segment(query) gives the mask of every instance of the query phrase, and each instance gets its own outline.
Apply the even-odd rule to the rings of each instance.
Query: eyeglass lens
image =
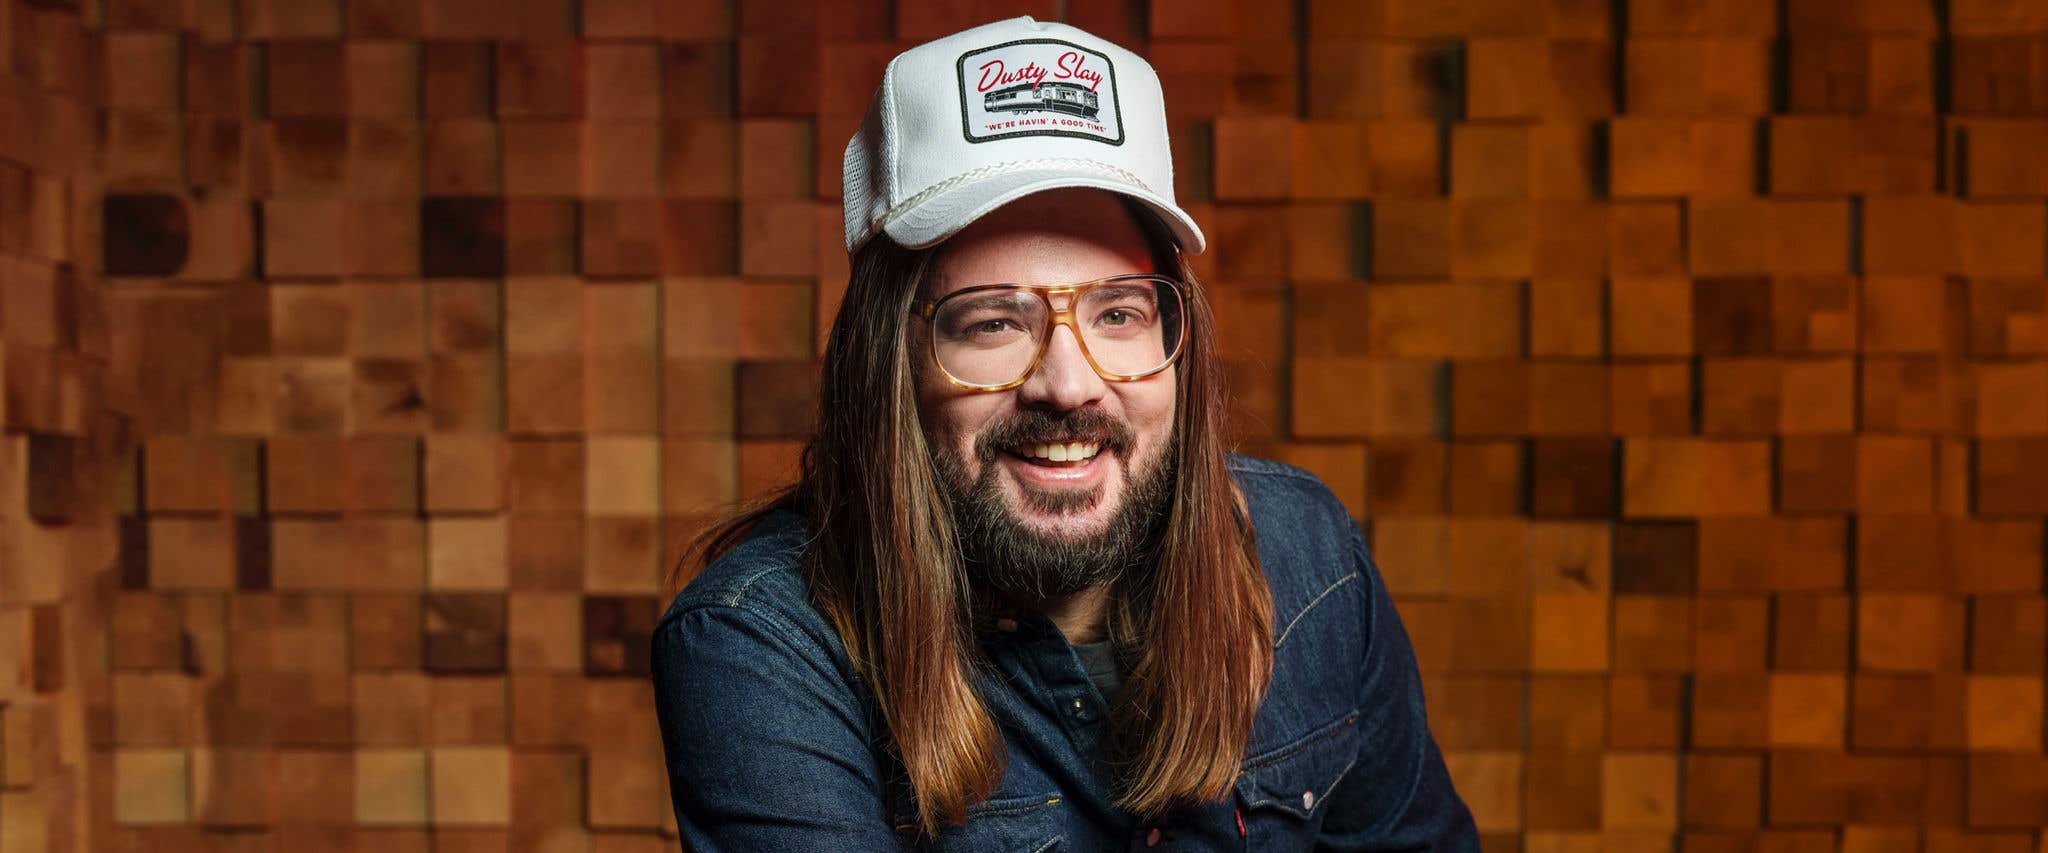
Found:
[[[1015,381],[1031,369],[1051,319],[1046,301],[1026,287],[974,291],[947,300],[934,314],[935,349],[940,366],[955,379],[972,385],[1000,385]],[[1183,328],[1181,299],[1177,290],[1165,281],[1135,280],[1100,284],[1080,292],[1072,313],[1083,345],[1103,372],[1124,377],[1142,375],[1161,367],[1177,353]]]

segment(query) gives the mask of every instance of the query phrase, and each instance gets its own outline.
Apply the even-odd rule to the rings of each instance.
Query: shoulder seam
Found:
[[[1237,457],[1228,461],[1226,466],[1228,470],[1249,474],[1278,476],[1310,482],[1317,482],[1316,478],[1306,472],[1296,468],[1268,460],[1256,460],[1250,457]]]

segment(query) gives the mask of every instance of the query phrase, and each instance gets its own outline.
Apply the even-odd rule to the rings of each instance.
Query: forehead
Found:
[[[992,211],[941,245],[933,260],[928,288],[930,298],[939,298],[962,288],[1001,283],[1032,284],[1076,283],[1121,274],[1157,271],[1148,240],[1133,211],[1111,192],[1088,189],[1071,189],[1032,194]]]

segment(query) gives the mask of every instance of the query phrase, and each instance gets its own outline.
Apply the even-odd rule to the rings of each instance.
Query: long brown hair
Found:
[[[918,803],[919,830],[934,837],[944,823],[963,823],[967,807],[990,796],[1004,772],[1004,738],[973,686],[974,669],[983,662],[974,634],[970,580],[960,564],[952,520],[917,409],[907,322],[935,250],[908,250],[878,235],[852,258],[849,283],[823,358],[818,429],[802,454],[800,480],[717,524],[697,538],[688,556],[700,568],[737,544],[765,514],[787,507],[806,512],[814,535],[801,561],[813,601],[839,634],[856,671],[869,683]],[[1178,386],[1169,505],[1154,563],[1115,581],[1107,633],[1130,670],[1111,718],[1109,753],[1117,806],[1145,817],[1223,797],[1234,782],[1272,669],[1272,603],[1243,500],[1226,471],[1222,372],[1215,357],[1213,316],[1204,290],[1151,215],[1134,208],[1161,265],[1187,282],[1189,336],[1175,373]]]

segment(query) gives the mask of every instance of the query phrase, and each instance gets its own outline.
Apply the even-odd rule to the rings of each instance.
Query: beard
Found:
[[[976,593],[1034,601],[1069,595],[1112,580],[1148,559],[1156,547],[1168,505],[1175,469],[1173,440],[1141,471],[1129,454],[1134,441],[1128,426],[1091,407],[1060,414],[1031,409],[984,429],[974,442],[981,474],[971,480],[952,446],[934,455],[945,501],[950,509],[967,575]],[[1048,535],[1025,525],[1007,507],[1000,485],[997,457],[1007,448],[1071,438],[1098,441],[1102,453],[1115,452],[1120,460],[1121,500],[1103,529],[1077,538]],[[1022,502],[1034,510],[1063,515],[1092,509],[1103,497],[1106,485],[1090,489],[1042,490],[1020,488]]]

